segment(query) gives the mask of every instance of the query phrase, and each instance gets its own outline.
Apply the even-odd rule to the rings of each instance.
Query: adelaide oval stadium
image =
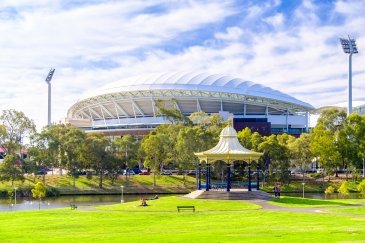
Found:
[[[309,113],[314,107],[289,95],[262,85],[236,77],[219,74],[195,73],[157,73],[126,78],[110,83],[91,92],[83,97],[69,108],[66,121],[89,132],[96,131],[101,131],[110,136],[115,136],[127,134],[138,135],[146,134],[158,125],[170,123],[168,119],[159,113],[156,103],[162,101],[170,103],[183,114],[187,116],[195,112],[203,111],[209,115],[218,114],[225,120],[232,116],[234,126],[237,131],[249,126],[253,131],[259,131],[262,135],[277,134],[285,132],[295,135],[308,131],[309,121]]]

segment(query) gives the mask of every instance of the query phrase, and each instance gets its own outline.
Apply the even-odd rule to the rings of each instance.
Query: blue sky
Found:
[[[7,109],[21,110],[41,128],[47,121],[47,86],[44,80],[51,67],[57,68],[53,80],[52,121],[57,122],[66,116],[67,109],[86,93],[102,85],[130,76],[153,72],[176,71],[196,71],[229,74],[274,88],[318,107],[347,101],[347,64],[348,56],[343,53],[339,44],[339,37],[346,37],[348,33],[357,40],[359,53],[353,56],[353,92],[355,100],[364,100],[365,60],[363,53],[365,49],[365,1],[309,1],[285,0],[260,1],[166,0],[143,1],[59,0],[0,0],[0,82],[2,89],[0,96],[0,110]]]

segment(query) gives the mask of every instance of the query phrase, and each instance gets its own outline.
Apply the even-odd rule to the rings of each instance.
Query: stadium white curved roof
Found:
[[[82,100],[88,99],[97,96],[114,93],[150,90],[191,90],[228,93],[237,94],[248,96],[261,97],[267,99],[277,100],[282,102],[289,103],[302,107],[306,110],[311,110],[315,108],[313,106],[281,92],[259,84],[239,78],[221,74],[193,73],[180,73],[157,73],[126,78],[106,85],[88,94],[81,99]]]

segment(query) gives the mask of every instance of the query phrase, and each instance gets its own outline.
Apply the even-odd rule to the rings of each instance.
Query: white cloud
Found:
[[[337,22],[322,24],[316,4],[306,1],[292,12],[281,12],[276,9],[280,2],[272,2],[259,6],[255,2],[242,6],[234,2],[216,1],[107,1],[96,4],[86,4],[74,7],[65,7],[63,1],[50,0],[34,1],[0,1],[0,9],[9,7],[17,8],[17,19],[0,19],[0,83],[3,88],[0,94],[0,109],[15,109],[24,111],[28,116],[36,120],[39,127],[45,124],[47,119],[47,86],[44,80],[50,67],[57,68],[52,84],[53,92],[53,120],[57,121],[66,115],[67,109],[87,92],[107,83],[126,77],[150,72],[169,71],[200,71],[231,74],[277,89],[317,106],[339,103],[347,100],[347,55],[343,54],[338,42],[338,37],[345,35],[347,31],[358,40],[359,54],[353,55],[354,87],[354,99],[363,100],[365,72],[363,65],[365,58],[363,54],[365,39],[365,18],[363,14],[365,7],[360,0],[356,8],[348,2],[339,1],[335,4],[333,12],[328,14]],[[265,22],[275,27],[268,29],[257,27]],[[335,18],[340,13],[340,22]],[[163,11],[154,11],[155,7]]]

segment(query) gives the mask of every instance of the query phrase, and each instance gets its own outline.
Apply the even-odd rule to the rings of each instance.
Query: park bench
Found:
[[[180,211],[181,210],[193,210],[191,211],[195,212],[195,206],[177,206],[177,209],[179,213]]]
[[[71,210],[73,210],[77,209],[77,205],[73,204],[70,204]]]

